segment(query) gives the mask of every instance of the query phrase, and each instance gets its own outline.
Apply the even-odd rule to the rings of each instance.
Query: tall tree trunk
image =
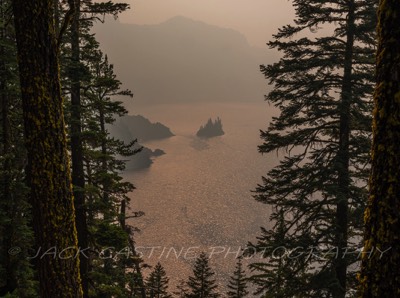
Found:
[[[373,131],[372,162],[372,169],[370,179],[370,191],[368,204],[365,214],[365,222],[366,226],[363,259],[360,279],[361,283],[361,296],[365,298],[374,297],[400,297],[400,211],[400,84],[400,2],[396,0],[381,0],[379,5],[378,18],[377,83],[374,96]]]
[[[22,99],[26,146],[28,150],[28,157],[27,176],[30,189],[30,198],[33,209],[33,225],[38,248],[41,256],[37,258],[41,297],[82,297],[79,269],[79,259],[76,255],[77,239],[72,191],[63,112],[63,102],[61,97],[59,73],[58,52],[58,41],[55,33],[53,0],[37,1],[13,0],[16,34]]]
[[[6,66],[4,58],[5,54],[5,49],[3,45],[0,45],[0,57],[3,57],[0,61],[0,89],[2,129],[2,140],[3,144],[1,153],[4,159],[2,164],[1,191],[0,200],[1,198],[2,204],[3,212],[9,216],[12,217],[10,208],[12,200],[11,195],[11,164],[10,155],[11,141],[9,120],[9,97],[7,93],[7,89]],[[5,226],[1,227],[4,231],[2,234],[2,253],[3,267],[7,271],[5,285],[0,290],[0,296],[6,295],[9,291],[11,293],[16,287],[16,282],[13,274],[8,274],[12,271],[10,267],[11,266],[10,255],[8,252],[12,245],[12,234],[13,227],[12,222],[8,222]],[[0,1],[0,20],[5,20],[6,16],[4,10],[4,5],[3,1]],[[6,37],[5,28],[0,24],[0,40],[3,41]]]
[[[348,201],[350,196],[349,189],[350,184],[349,169],[349,161],[350,157],[349,153],[350,123],[350,110],[352,99],[352,77],[353,55],[355,24],[355,5],[354,0],[348,1],[347,30],[347,36],[344,61],[344,69],[341,96],[341,100],[339,106],[340,123],[338,157],[337,155],[338,177],[338,187],[336,217],[336,231],[335,240],[338,252],[336,259],[334,260],[335,264],[336,277],[338,281],[338,286],[334,286],[332,293],[334,298],[344,298],[346,293],[347,265],[346,256],[342,254],[346,251],[348,238]]]
[[[113,204],[110,200],[109,191],[110,193],[110,186],[109,179],[107,176],[108,170],[107,157],[108,153],[107,146],[107,133],[105,125],[105,116],[103,104],[99,102],[99,120],[100,126],[101,142],[101,146],[102,162],[101,160],[103,175],[102,187],[103,189],[102,198],[104,206],[108,206],[110,209],[105,211],[104,216],[104,220],[109,222],[112,221],[112,215],[113,211],[112,208],[114,208]]]
[[[74,193],[76,218],[76,225],[78,237],[78,244],[80,248],[84,249],[88,247],[88,235],[87,220],[84,187],[85,189],[85,182],[83,156],[81,117],[81,89],[79,63],[80,65],[80,0],[75,0],[75,12],[71,26],[71,42],[72,64],[70,76],[71,84],[71,117],[70,130],[71,148],[72,170],[72,181]],[[80,272],[82,280],[82,286],[84,297],[88,297],[88,277],[89,259],[81,254],[80,263]]]
[[[54,1],[53,8],[54,6],[54,10],[55,28],[56,31],[55,31],[57,35],[59,34],[60,26],[60,17],[59,4],[59,0],[52,0]]]
[[[107,176],[108,169],[107,160],[107,148],[106,139],[107,135],[105,125],[105,118],[102,103],[99,103],[99,120],[100,124],[101,144],[101,152],[102,156],[101,165],[103,173],[102,183],[102,195],[101,200],[102,198],[103,203],[106,208],[104,209],[103,220],[109,223],[113,221],[112,212],[113,205],[110,201],[109,190],[110,186],[109,183],[109,179]],[[104,269],[107,274],[111,274],[112,268],[112,262],[109,257],[110,257],[110,252],[106,252],[106,257],[104,261]],[[105,295],[104,297],[109,297]]]

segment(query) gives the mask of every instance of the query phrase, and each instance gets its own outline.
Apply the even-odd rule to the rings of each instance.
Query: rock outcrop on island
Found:
[[[222,128],[222,123],[220,118],[219,117],[214,121],[210,118],[207,123],[203,126],[201,126],[196,135],[199,137],[203,137],[207,138],[212,137],[224,135],[224,132]]]

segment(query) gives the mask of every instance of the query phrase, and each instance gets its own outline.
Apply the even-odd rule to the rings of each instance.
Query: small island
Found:
[[[164,150],[158,149],[153,150],[142,145],[143,142],[158,140],[160,140],[174,136],[174,135],[168,127],[158,122],[154,123],[140,115],[127,115],[123,117],[117,118],[115,122],[107,127],[108,130],[112,136],[125,142],[128,143],[137,138],[138,142],[133,149],[143,148],[140,152],[135,155],[128,158],[126,166],[126,170],[141,170],[150,167],[155,158],[165,154]]]
[[[165,154],[164,150],[159,149],[151,150],[151,149],[141,145],[137,144],[134,149],[138,149],[142,146],[142,150],[131,158],[127,164],[127,169],[130,170],[140,170],[145,169],[149,167],[153,164],[153,158],[161,156]]]
[[[158,122],[154,123],[144,117],[140,115],[127,115],[117,119],[113,124],[109,126],[109,130],[112,135],[127,142],[133,139],[137,138],[140,142],[144,142],[163,139],[168,138],[174,136],[174,135],[168,127]]]
[[[214,121],[210,118],[206,124],[201,126],[196,135],[199,137],[203,137],[207,138],[224,135],[224,132],[222,128],[222,123],[220,118],[219,117]]]

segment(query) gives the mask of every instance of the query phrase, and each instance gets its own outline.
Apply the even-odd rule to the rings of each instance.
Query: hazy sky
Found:
[[[272,34],[281,26],[291,22],[293,18],[294,11],[290,0],[124,0],[131,5],[131,10],[121,15],[120,20],[125,23],[146,24],[156,24],[178,15],[184,16],[218,26],[234,29],[244,34],[252,46],[264,47],[266,42],[270,39]]]

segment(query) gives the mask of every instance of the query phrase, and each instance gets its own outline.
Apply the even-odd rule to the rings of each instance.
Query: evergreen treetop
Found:
[[[268,293],[275,297],[342,297],[355,290],[355,271],[348,268],[356,262],[356,254],[345,254],[346,250],[357,251],[361,245],[359,240],[362,233],[362,215],[365,204],[370,142],[371,98],[373,87],[375,7],[377,1],[369,0],[329,1],[316,1],[294,0],[293,4],[296,12],[294,25],[283,26],[268,44],[284,54],[278,62],[261,67],[261,71],[273,86],[273,90],[266,95],[266,100],[280,109],[279,115],[273,118],[268,128],[260,133],[263,143],[259,148],[260,153],[283,152],[280,164],[268,172],[255,190],[255,199],[272,206],[271,227],[263,229],[257,243],[250,245],[266,258],[266,262],[252,263],[250,268],[254,271],[250,279],[257,284],[259,293]],[[289,251],[301,247],[303,254],[295,258],[273,259],[274,250],[281,247]],[[313,247],[315,253],[308,253]]]
[[[230,277],[229,283],[227,286],[229,290],[226,295],[231,298],[239,298],[246,297],[249,293],[247,290],[247,280],[246,276],[245,271],[243,268],[242,259],[243,258],[239,257],[236,264],[235,271],[233,272],[233,276]]]
[[[148,295],[148,297],[153,298],[169,298],[173,297],[168,293],[168,286],[169,278],[168,278],[165,270],[161,264],[157,263],[154,269],[146,280],[146,288]]]
[[[207,253],[202,252],[196,260],[193,269],[193,276],[190,276],[187,283],[190,292],[185,297],[192,298],[213,298],[220,297],[220,294],[216,291],[218,287],[214,278],[215,273],[212,270],[209,265],[209,259],[206,254]]]

